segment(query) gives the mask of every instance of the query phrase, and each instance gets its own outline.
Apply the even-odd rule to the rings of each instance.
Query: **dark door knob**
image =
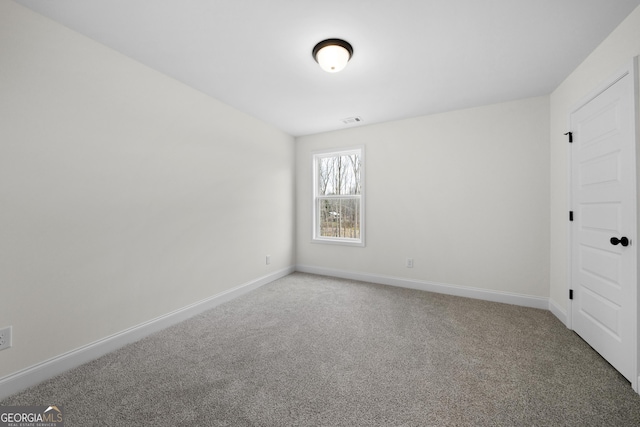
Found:
[[[625,247],[629,245],[629,240],[627,237],[623,237],[619,239],[615,237],[611,237],[610,241],[612,245],[616,245],[620,244]]]

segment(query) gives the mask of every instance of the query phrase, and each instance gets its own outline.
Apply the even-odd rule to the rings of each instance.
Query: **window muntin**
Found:
[[[333,243],[337,243],[364,246],[363,198],[364,176],[363,148],[352,149],[314,154],[314,224],[313,237],[314,241]]]

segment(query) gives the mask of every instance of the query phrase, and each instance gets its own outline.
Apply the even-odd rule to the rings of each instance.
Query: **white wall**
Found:
[[[13,348],[0,352],[0,379],[12,373],[282,269],[293,266],[294,200],[293,137],[235,110],[9,1],[0,1],[0,327],[13,325]],[[265,265],[265,254],[271,254],[272,265]]]
[[[297,138],[297,265],[430,282],[541,297],[548,297],[549,194],[548,143],[549,115],[548,96],[518,101]],[[366,160],[366,248],[311,243],[312,188],[311,153],[315,150],[346,147],[364,144]],[[404,267],[405,258],[414,258],[414,269]]]
[[[550,182],[551,186],[550,201],[551,222],[550,261],[550,299],[560,317],[566,316],[568,304],[568,272],[570,268],[568,258],[568,175],[568,148],[567,137],[562,135],[569,130],[569,114],[573,108],[602,83],[640,53],[640,7],[634,10],[608,37],[550,96]]]

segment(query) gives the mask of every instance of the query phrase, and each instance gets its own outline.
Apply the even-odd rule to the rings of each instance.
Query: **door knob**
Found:
[[[620,244],[625,247],[629,245],[629,240],[627,237],[623,237],[619,239],[615,237],[611,237],[610,241],[612,245],[616,245]]]

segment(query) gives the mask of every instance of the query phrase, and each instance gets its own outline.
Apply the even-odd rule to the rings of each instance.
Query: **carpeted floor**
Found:
[[[640,396],[634,393],[628,382],[577,336],[547,311],[338,279],[295,273],[221,306],[6,399],[0,405],[64,405],[65,426],[541,426],[640,426]]]

